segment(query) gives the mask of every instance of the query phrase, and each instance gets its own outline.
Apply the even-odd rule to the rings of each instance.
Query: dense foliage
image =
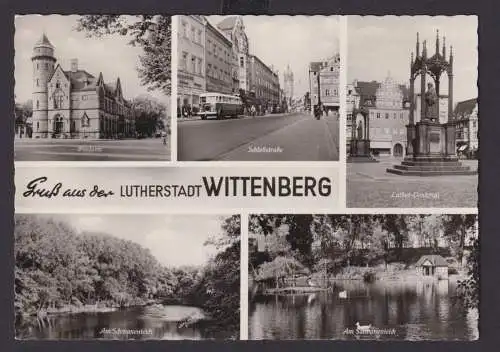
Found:
[[[191,267],[169,268],[162,266],[148,250],[133,242],[120,239],[105,234],[89,233],[77,233],[63,222],[46,217],[17,215],[15,226],[15,306],[17,315],[31,315],[52,309],[61,309],[65,307],[93,305],[119,307],[159,302],[194,305],[204,309],[212,319],[211,329],[225,337],[239,337],[240,275],[240,216],[233,216],[223,219],[221,224],[222,236],[214,237],[207,245],[216,245],[219,251],[205,267]]]
[[[477,215],[401,215],[395,214],[379,215],[277,215],[256,215],[249,217],[250,233],[267,238],[265,251],[259,251],[256,245],[250,245],[250,272],[258,279],[264,279],[264,272],[269,276],[273,273],[286,273],[290,271],[290,264],[294,259],[313,272],[320,272],[325,275],[336,272],[350,266],[369,266],[398,261],[407,265],[414,263],[422,254],[442,254],[447,252],[456,257],[460,266],[467,245],[471,247],[470,239],[477,235],[475,229],[477,222]]]
[[[171,89],[171,17],[160,15],[137,15],[133,16],[113,15],[84,15],[79,18],[76,29],[85,33],[89,36],[99,37],[114,34],[130,37],[130,45],[142,47],[143,52],[139,59],[141,65],[137,68],[139,76],[143,84],[151,89],[159,89],[169,96]]]

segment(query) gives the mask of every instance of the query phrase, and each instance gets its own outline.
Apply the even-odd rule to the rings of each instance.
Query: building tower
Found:
[[[33,65],[33,120],[33,138],[47,138],[48,134],[48,95],[47,88],[48,82],[53,73],[56,60],[54,56],[54,49],[44,32],[41,37],[34,46],[32,59]]]
[[[284,72],[284,91],[287,105],[290,107],[294,92],[294,76],[292,71],[291,70],[290,65],[286,65],[288,66]]]

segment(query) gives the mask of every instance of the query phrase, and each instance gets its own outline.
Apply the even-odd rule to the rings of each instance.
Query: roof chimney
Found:
[[[78,59],[74,58],[75,59],[71,59],[71,72],[77,72],[78,70]]]

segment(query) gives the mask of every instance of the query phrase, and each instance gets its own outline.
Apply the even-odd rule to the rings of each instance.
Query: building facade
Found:
[[[261,102],[260,104],[269,108],[280,104],[280,91],[279,78],[278,74],[271,69],[256,56],[254,55],[249,55],[249,62],[249,91],[255,94],[256,99]]]
[[[183,15],[174,17],[178,19],[178,48],[177,52],[178,58],[177,89],[177,107],[190,112],[198,107],[200,102],[199,96],[206,91],[205,64],[205,20],[202,16],[194,15]]]
[[[324,61],[318,62],[311,62],[309,69],[309,79],[312,102],[313,106],[318,103],[318,96],[320,97],[320,101],[327,112],[333,111],[337,113],[340,106],[339,87],[340,55],[337,54]],[[318,80],[319,82],[319,87],[320,91],[318,93]]]
[[[245,32],[243,20],[241,16],[231,16],[227,17],[217,24],[217,28],[232,42],[233,48],[233,59],[235,59],[233,69],[233,83],[235,92],[241,89],[245,91],[249,91],[249,84],[248,79],[249,71],[248,67],[249,45],[248,38]]]
[[[234,55],[232,42],[222,34],[206,20],[205,45],[206,79],[206,90],[209,92],[217,92],[227,94],[237,93],[233,84],[234,72],[234,68],[236,64],[236,60]]]
[[[370,147],[373,152],[378,154],[402,157],[405,153],[407,139],[406,126],[409,122],[409,111],[410,107],[408,90],[406,86],[396,83],[390,75],[381,83],[375,81],[369,82],[356,81],[347,87],[347,131],[346,138],[349,146],[353,126],[363,125],[363,119],[360,113],[355,112],[362,109],[368,114],[369,122]]]
[[[33,102],[32,137],[37,138],[115,138],[132,137],[135,133],[135,123],[133,109],[130,103],[124,98],[119,77],[114,83],[105,83],[101,72],[97,78],[86,71],[78,68],[78,59],[71,59],[71,70],[65,70],[57,64],[54,55],[54,47],[44,33],[34,47],[32,59],[33,67]]]
[[[456,138],[457,148],[460,152],[465,152],[467,151],[472,152],[477,151],[479,147],[478,130],[478,108],[477,99],[474,98],[457,103],[454,113],[457,129],[457,134]]]

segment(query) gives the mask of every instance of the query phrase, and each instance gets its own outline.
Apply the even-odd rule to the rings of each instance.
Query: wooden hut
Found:
[[[448,264],[442,256],[438,255],[425,255],[420,258],[416,264],[416,269],[420,272],[422,276],[430,277],[434,277],[441,280],[448,280],[448,268],[449,270]]]

